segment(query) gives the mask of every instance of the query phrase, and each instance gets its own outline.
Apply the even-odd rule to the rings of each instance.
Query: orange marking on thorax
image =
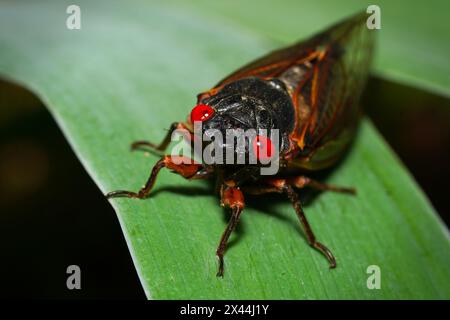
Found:
[[[305,146],[305,138],[307,129],[313,130],[310,125],[316,121],[317,121],[317,102],[319,75],[319,69],[318,64],[314,64],[313,76],[311,86],[311,102],[310,100],[311,108],[311,113],[309,119],[305,125],[302,129],[300,136],[296,137],[294,135],[295,140],[297,140],[297,144],[300,149],[303,150]],[[324,50],[316,51],[311,55],[312,59],[316,58],[320,61],[324,59],[327,55],[327,51],[325,48]],[[296,124],[294,132],[297,132],[297,124]],[[295,99],[296,103],[298,103],[298,99]],[[298,121],[298,116],[296,116],[296,121]]]

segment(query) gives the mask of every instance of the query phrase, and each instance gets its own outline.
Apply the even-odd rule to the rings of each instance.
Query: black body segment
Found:
[[[334,164],[346,150],[355,133],[360,113],[359,108],[359,99],[366,83],[374,45],[374,32],[366,27],[367,14],[361,13],[335,25],[307,40],[270,53],[238,70],[219,82],[210,92],[217,95],[230,84],[244,78],[255,77],[267,81],[281,82],[291,99],[295,114],[293,119],[294,127],[289,135],[297,148],[290,150],[286,156],[291,162],[291,166],[313,170],[319,170]],[[266,108],[270,108],[269,100]]]

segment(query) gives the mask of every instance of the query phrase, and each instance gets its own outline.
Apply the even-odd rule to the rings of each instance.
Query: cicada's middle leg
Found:
[[[231,216],[227,226],[222,235],[216,253],[219,259],[219,266],[217,274],[217,277],[223,277],[224,271],[224,254],[226,250],[227,246],[228,240],[230,236],[236,227],[240,217],[245,205],[244,198],[243,194],[240,189],[234,186],[227,185],[227,183],[223,183],[221,187],[220,193],[221,197],[221,206],[232,209]]]

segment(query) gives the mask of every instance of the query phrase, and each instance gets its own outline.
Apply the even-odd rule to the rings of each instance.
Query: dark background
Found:
[[[55,298],[145,298],[114,211],[79,162],[49,113],[39,100],[26,90],[7,82],[0,81],[0,242],[1,249],[0,280],[0,297]],[[428,196],[438,212],[448,225],[450,220],[447,184],[450,180],[450,100],[429,93],[375,78],[371,78],[363,100],[366,111],[382,134],[407,166]],[[68,290],[66,286],[66,267],[72,264],[80,265],[82,275],[82,290]]]

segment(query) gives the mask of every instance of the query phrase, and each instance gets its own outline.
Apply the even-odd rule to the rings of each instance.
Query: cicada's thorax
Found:
[[[277,129],[279,133],[279,153],[285,153],[291,146],[290,137],[295,125],[295,112],[291,97],[288,93],[284,83],[278,79],[266,80],[254,77],[249,77],[234,81],[226,85],[215,94],[211,96],[201,97],[197,103],[206,104],[214,108],[215,113],[214,117],[203,123],[203,130],[214,129],[218,129],[225,135],[225,130],[238,128],[243,130],[252,129],[258,131],[262,129],[266,129],[269,136],[272,129]]]

